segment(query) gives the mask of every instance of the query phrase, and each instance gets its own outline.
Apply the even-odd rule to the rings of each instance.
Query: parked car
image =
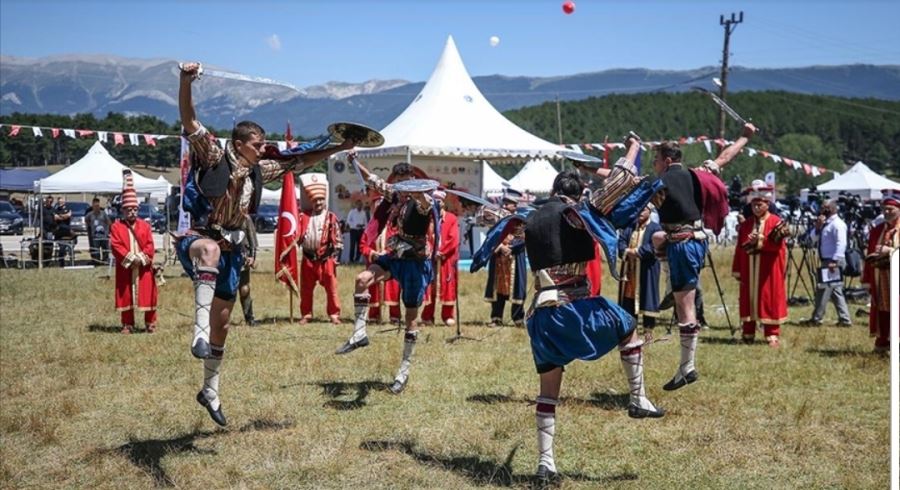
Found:
[[[159,211],[156,205],[149,203],[143,203],[139,205],[138,213],[138,217],[150,223],[152,230],[158,233],[164,233],[167,228],[167,221],[164,213]]]
[[[278,206],[271,204],[261,204],[258,208],[256,213],[253,217],[257,233],[271,233],[276,230],[279,216],[278,213]]]
[[[89,203],[75,201],[77,202],[67,202],[66,204],[72,214],[70,225],[73,233],[78,234],[86,234],[87,230],[85,218],[91,207]]]
[[[14,206],[9,201],[0,201],[0,233],[4,234],[8,233],[13,234],[22,234],[24,226],[24,218],[16,210]]]

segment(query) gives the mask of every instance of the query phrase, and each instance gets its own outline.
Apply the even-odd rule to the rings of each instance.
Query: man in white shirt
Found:
[[[363,208],[363,204],[361,200],[357,200],[354,204],[355,207],[349,211],[346,220],[346,225],[349,229],[350,239],[350,262],[359,262],[360,256],[359,244],[363,233],[368,221],[368,216],[366,212]]]
[[[827,267],[831,270],[842,270],[845,265],[845,254],[847,246],[847,224],[839,217],[836,201],[830,199],[823,206],[818,219],[817,230],[819,237],[819,254],[822,268]],[[815,309],[812,318],[804,323],[815,326],[821,325],[828,301],[831,300],[834,304],[838,314],[840,326],[852,326],[849,312],[843,290],[843,282],[822,282],[819,276],[816,287]]]

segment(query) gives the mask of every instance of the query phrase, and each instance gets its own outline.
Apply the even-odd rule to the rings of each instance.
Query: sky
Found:
[[[751,67],[779,67],[860,63],[900,65],[900,0],[854,1],[768,0],[739,1],[699,0],[673,1],[575,0],[575,13],[564,15],[561,0],[505,0],[271,1],[1,0],[0,5],[0,53],[13,56],[38,57],[67,54],[107,54],[125,57],[194,60],[226,69],[306,87],[331,81],[358,82],[373,79],[427,80],[449,35],[453,36],[470,75],[557,76],[619,68],[688,69],[720,64],[724,34],[718,16],[744,11],[744,21],[732,33],[730,64]],[[491,47],[490,37],[498,36],[500,43]]]

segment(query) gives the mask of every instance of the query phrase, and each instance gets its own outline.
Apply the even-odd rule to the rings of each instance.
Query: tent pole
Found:
[[[40,208],[40,221],[38,224],[38,266],[39,270],[42,269],[43,261],[43,200],[43,196],[44,195],[40,194],[39,204]]]

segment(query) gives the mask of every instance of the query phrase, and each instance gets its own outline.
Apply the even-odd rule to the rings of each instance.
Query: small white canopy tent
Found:
[[[36,181],[35,192],[40,194],[57,193],[75,193],[118,194],[122,192],[123,180],[122,171],[127,168],[110,155],[103,145],[98,140],[89,150],[86,155],[71,165],[44,179]],[[161,177],[156,180],[145,177],[132,170],[136,192],[143,194],[167,194],[171,186],[168,181]]]
[[[509,181],[510,186],[518,190],[534,194],[550,194],[553,182],[558,172],[551,164],[548,160],[540,158],[531,160]]]
[[[502,194],[504,189],[510,187],[510,183],[495,172],[487,161],[482,161],[482,196],[496,196]]]
[[[864,163],[859,161],[846,172],[821,185],[817,186],[817,190],[831,198],[837,198],[841,191],[859,196],[862,200],[879,200],[882,196],[881,190],[889,188],[900,189],[900,184],[874,172]],[[808,195],[809,189],[801,189],[801,199],[806,200]]]

